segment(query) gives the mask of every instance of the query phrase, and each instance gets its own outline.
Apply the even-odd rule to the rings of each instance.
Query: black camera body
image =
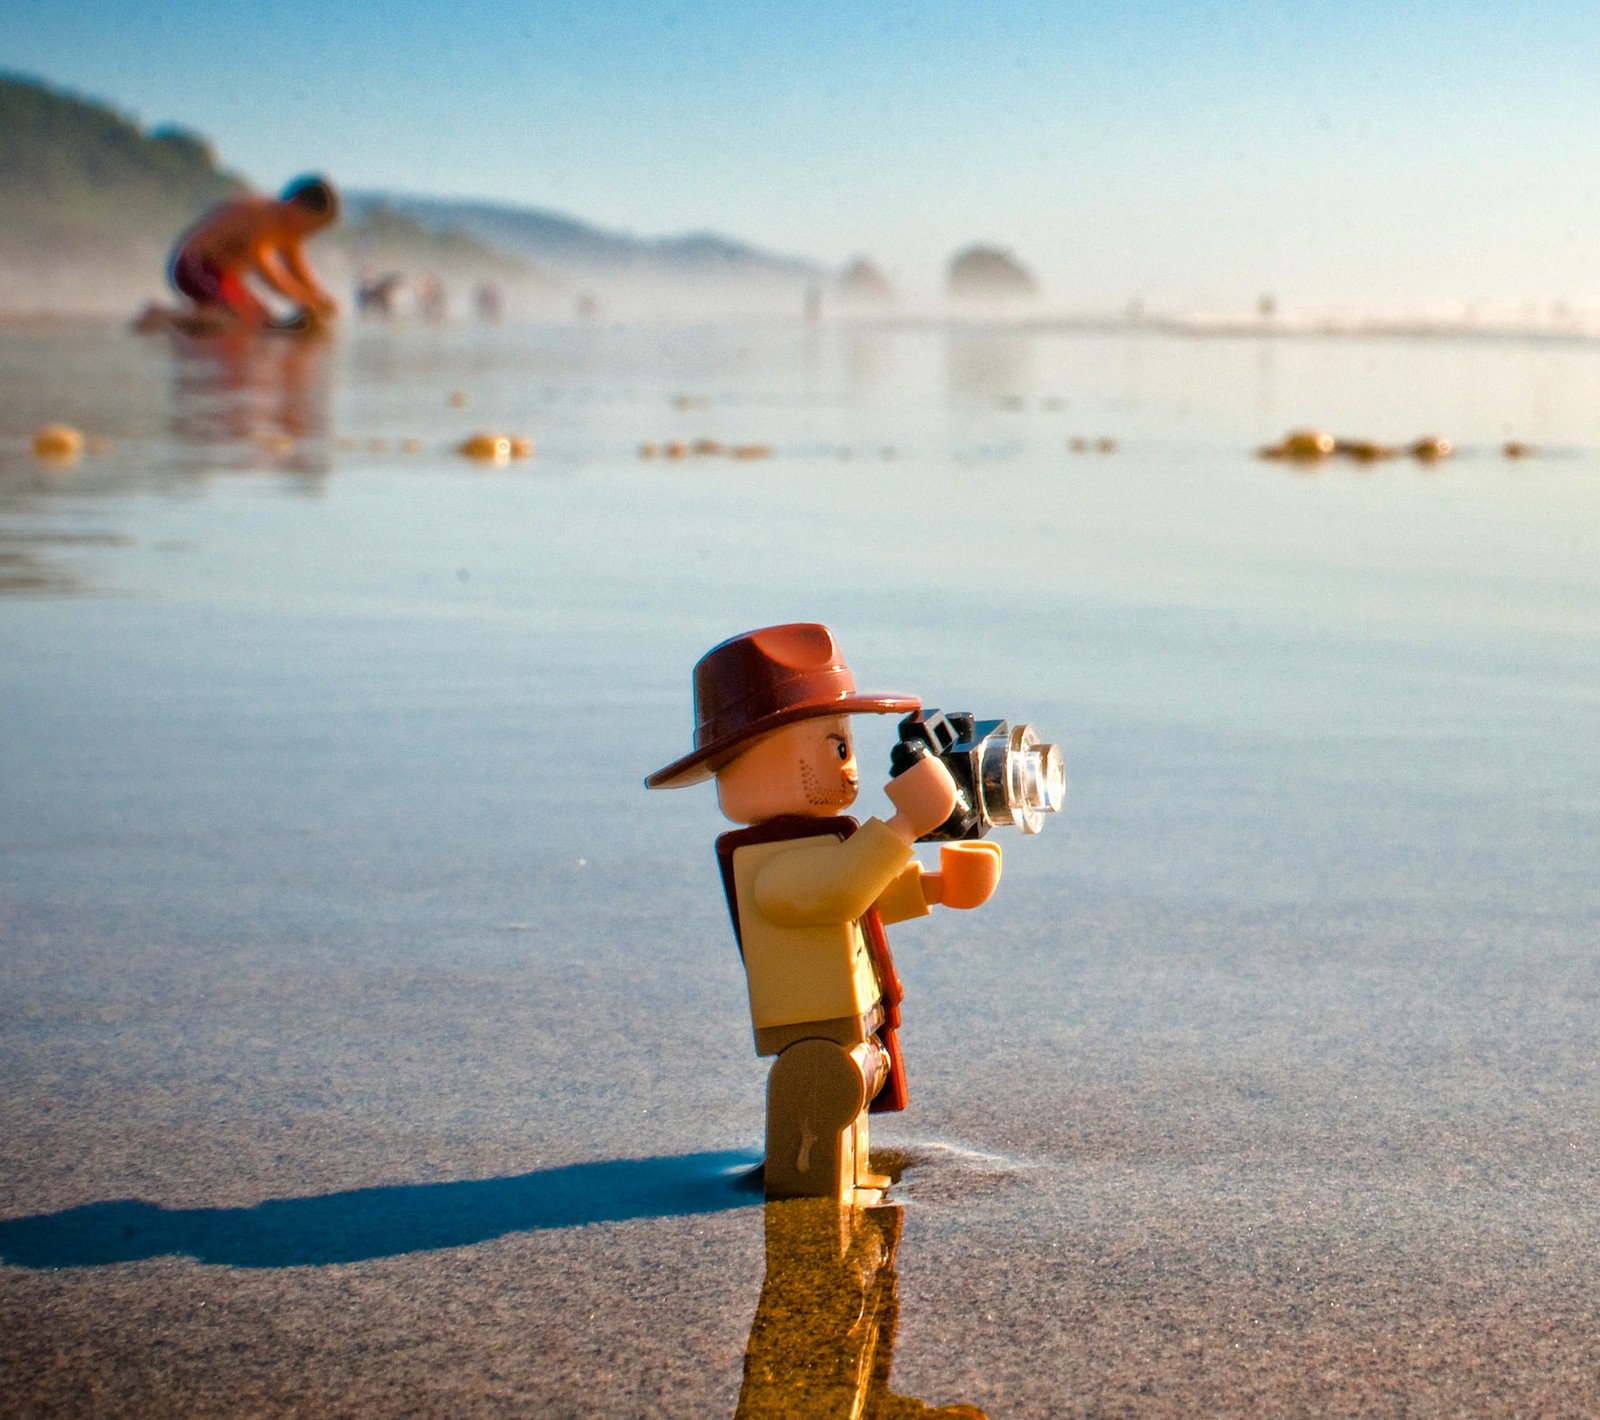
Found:
[[[890,773],[893,778],[914,766],[922,758],[936,758],[942,761],[956,784],[957,803],[949,819],[917,840],[925,842],[983,838],[992,826],[1008,822],[1025,833],[1036,833],[1043,827],[1042,814],[1059,811],[1065,796],[1065,769],[1059,746],[1042,743],[1031,725],[1008,726],[1005,720],[978,720],[973,714],[925,708],[906,716],[899,724],[899,740],[891,750]]]

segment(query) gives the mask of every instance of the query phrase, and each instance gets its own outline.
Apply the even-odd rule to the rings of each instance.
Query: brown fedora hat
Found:
[[[859,693],[830,629],[817,623],[796,623],[750,631],[723,642],[704,655],[694,668],[695,750],[646,778],[648,788],[684,787],[710,777],[748,743],[763,734],[804,718],[857,713],[902,714],[920,709],[920,699],[911,696]]]

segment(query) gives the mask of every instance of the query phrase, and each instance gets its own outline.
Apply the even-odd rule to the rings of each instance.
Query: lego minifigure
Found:
[[[910,715],[921,708],[915,696],[859,693],[830,631],[819,624],[789,624],[738,635],[709,651],[695,667],[696,749],[646,779],[650,788],[680,787],[715,776],[721,812],[744,827],[717,840],[724,885],[746,972],[757,1054],[776,1057],[769,1076],[764,1186],[767,1198],[818,1197],[854,1204],[876,1203],[890,1181],[869,1168],[867,1113],[904,1108],[906,1095],[897,1039],[899,985],[883,932],[884,924],[928,914],[930,907],[976,908],[990,897],[1000,877],[1000,847],[976,839],[943,843],[938,871],[925,871],[913,856],[912,843],[936,832],[959,812],[958,784],[938,755],[916,755],[885,787],[895,812],[861,825],[841,814],[856,798],[858,779],[848,716],[861,713]]]

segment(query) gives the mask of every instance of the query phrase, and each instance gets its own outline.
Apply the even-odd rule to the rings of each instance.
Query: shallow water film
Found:
[[[1600,1087],[1594,1046],[1600,994],[1600,349],[1585,343],[1186,338],[1140,332],[759,326],[354,328],[328,342],[141,339],[95,325],[0,331],[0,1388],[8,1413],[714,1415],[1594,1414],[1600,1407]],[[992,903],[895,927],[910,1108],[873,1121],[889,1201],[864,1213],[759,1201],[764,1082],[711,844],[726,826],[706,785],[651,795],[642,778],[690,749],[692,663],[734,632],[799,619],[829,624],[863,687],[1032,724],[1067,757],[1067,805],[1034,837],[1000,829],[1006,872]],[[892,720],[861,720],[862,814],[883,814]],[[1345,441],[1327,456],[1259,458],[1293,430]],[[57,422],[87,436],[77,453],[37,455],[33,434]],[[457,451],[478,433],[508,440],[498,460]]]

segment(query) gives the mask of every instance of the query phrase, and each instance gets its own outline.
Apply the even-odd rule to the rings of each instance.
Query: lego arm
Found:
[[[936,759],[922,759],[911,768],[893,778],[884,788],[896,811],[885,825],[909,847],[922,833],[931,831],[948,819],[956,804],[955,783],[945,766]]]
[[[763,866],[754,882],[756,908],[768,919],[785,926],[812,926],[854,920],[874,905],[885,925],[926,915],[933,905],[966,910],[982,905],[994,892],[1001,874],[1001,847],[986,841],[942,844],[939,871],[926,872],[883,821],[872,819],[848,840],[822,838],[807,840]]]
[[[754,882],[757,909],[770,920],[785,926],[811,926],[855,920],[876,904],[885,923],[923,915],[933,903],[969,909],[987,900],[1000,876],[999,846],[984,842],[944,844],[939,873],[925,873],[912,856],[911,846],[919,834],[941,824],[953,809],[955,789],[947,770],[936,760],[925,760],[890,782],[886,791],[897,811],[888,821],[870,819],[848,840],[821,838],[807,840],[762,866]]]
[[[885,888],[875,904],[885,925],[925,915],[934,904],[957,909],[970,909],[982,905],[993,894],[1001,874],[1001,847],[988,841],[965,841],[942,844],[939,870],[929,872],[913,861]]]
[[[937,904],[964,909],[978,907],[990,897],[1000,877],[1000,847],[981,839],[943,844],[939,872],[920,872],[921,904],[902,908],[897,891],[878,904],[886,922],[924,914],[929,906]],[[887,825],[909,842],[945,822],[955,805],[955,786],[946,769],[937,760],[927,759],[892,779],[885,789],[898,811]],[[892,888],[899,891],[903,886],[897,882]]]
[[[763,865],[754,879],[755,906],[767,919],[787,927],[810,926],[849,922],[864,915],[878,897],[911,863],[911,847],[882,820],[870,819],[846,841],[827,837],[803,840]]]
[[[885,791],[897,810],[888,820],[870,819],[849,839],[813,838],[764,864],[754,882],[756,908],[773,922],[792,927],[849,922],[861,917],[908,867],[916,871],[910,847],[918,835],[942,823],[954,807],[956,788],[946,768],[935,759],[925,759],[890,782]]]

